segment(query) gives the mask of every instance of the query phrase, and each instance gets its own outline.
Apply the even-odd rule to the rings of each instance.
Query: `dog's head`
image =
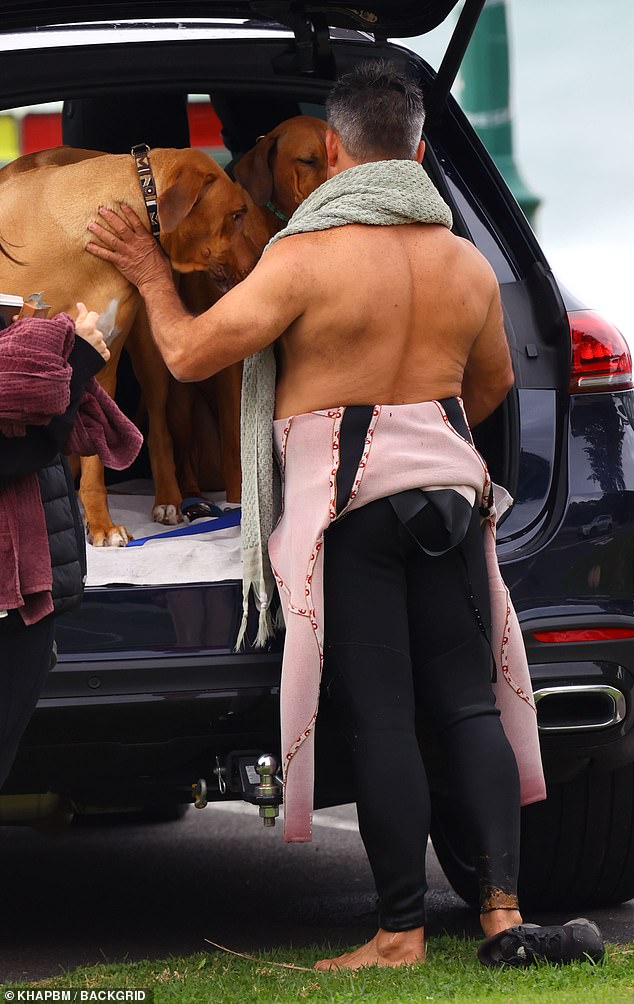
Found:
[[[175,270],[179,272],[207,271],[222,291],[243,279],[257,262],[258,252],[246,236],[244,226],[247,210],[245,195],[240,186],[232,181],[215,161],[201,151],[191,149],[179,151],[163,177],[158,197],[158,212],[161,229],[161,243]]]
[[[259,138],[255,146],[239,160],[234,169],[235,177],[249,193],[256,205],[264,206],[270,201],[280,211],[290,217],[299,204],[326,180],[327,158],[325,143],[326,123],[315,117],[301,115],[284,121],[267,134]]]

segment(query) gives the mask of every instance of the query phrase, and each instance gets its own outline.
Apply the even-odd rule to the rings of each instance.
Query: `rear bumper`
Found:
[[[191,784],[200,776],[211,778],[216,757],[236,749],[261,749],[276,753],[279,748],[279,695],[281,652],[199,655],[94,661],[61,661],[50,674],[45,691],[23,741],[16,764],[6,784],[5,793],[52,790],[69,792],[79,799],[133,802],[157,792],[187,799]],[[558,611],[554,617],[522,615],[522,626],[534,689],[538,695],[538,718],[545,769],[549,781],[564,781],[586,768],[615,769],[634,760],[634,638],[565,644],[539,642],[535,632],[613,626],[634,629],[634,616]],[[610,711],[618,707],[618,713],[610,722]]]
[[[552,781],[565,781],[583,768],[614,769],[634,761],[634,637],[580,642],[544,642],[536,639],[534,634],[547,631],[619,627],[634,631],[634,617],[604,613],[580,613],[576,611],[545,617],[523,616],[521,621],[537,703],[541,745],[547,778]]]
[[[190,800],[191,786],[199,777],[212,778],[217,756],[235,749],[257,749],[275,752],[279,746],[279,692],[281,653],[260,652],[254,654],[188,655],[95,661],[60,661],[48,677],[47,685],[22,741],[16,761],[2,794],[53,791],[69,794],[79,801],[121,804],[149,801],[169,793],[172,800]]]

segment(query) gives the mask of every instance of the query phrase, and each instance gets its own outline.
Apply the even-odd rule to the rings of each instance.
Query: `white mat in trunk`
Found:
[[[240,542],[240,526],[193,535],[145,542],[144,546],[124,548],[109,547],[97,548],[87,543],[87,586],[98,586],[112,584],[159,585],[242,579],[242,564]],[[173,528],[153,522],[151,514],[154,497],[148,493],[148,482],[125,482],[108,493],[109,508],[114,524],[124,524],[136,539],[162,533]],[[221,503],[225,500],[223,495],[205,493],[206,498]],[[185,522],[177,526],[187,526]]]

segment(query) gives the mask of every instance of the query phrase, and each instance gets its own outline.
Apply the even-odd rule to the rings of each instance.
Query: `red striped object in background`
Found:
[[[188,104],[188,114],[190,133],[190,146],[195,147],[223,147],[223,142],[221,136],[221,123],[210,103],[206,102]]]
[[[25,115],[21,122],[21,153],[25,154],[57,146],[62,143],[61,113],[33,113]],[[196,102],[188,104],[188,115],[190,131],[190,142],[192,147],[217,147],[223,145],[221,135],[221,123],[209,102]]]
[[[21,153],[25,154],[57,146],[62,143],[62,137],[61,114],[49,113],[32,113],[25,116],[21,122]]]

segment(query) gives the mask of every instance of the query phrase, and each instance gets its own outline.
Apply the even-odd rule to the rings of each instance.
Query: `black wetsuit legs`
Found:
[[[430,824],[430,801],[427,779],[415,731],[416,706],[420,704],[442,750],[451,799],[468,835],[480,876],[483,910],[498,902],[511,902],[516,893],[519,856],[519,781],[515,758],[501,725],[491,686],[492,658],[487,638],[477,623],[476,607],[486,629],[490,626],[488,586],[479,517],[476,509],[463,545],[437,558],[426,555],[404,529],[387,499],[379,499],[347,514],[326,530],[324,554],[325,645],[324,694],[335,706],[353,754],[360,829],[378,890],[381,928],[394,931],[424,926],[425,854]]]

